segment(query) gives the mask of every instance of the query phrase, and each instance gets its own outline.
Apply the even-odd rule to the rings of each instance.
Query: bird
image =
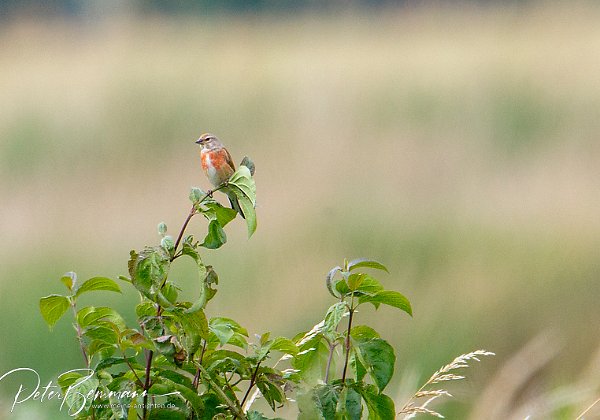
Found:
[[[205,133],[195,142],[201,146],[200,152],[202,169],[212,186],[216,188],[228,181],[231,176],[235,171],[235,165],[229,152],[216,136],[209,133]],[[228,197],[232,208],[238,212],[245,220],[245,216],[241,208],[237,197],[233,191],[225,191]]]

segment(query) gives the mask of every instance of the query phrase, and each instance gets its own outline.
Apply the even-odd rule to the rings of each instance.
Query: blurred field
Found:
[[[51,334],[36,309],[39,297],[61,291],[58,279],[65,271],[76,270],[81,277],[125,274],[129,250],[157,242],[155,225],[163,220],[175,234],[187,214],[189,186],[208,186],[200,171],[195,139],[206,130],[220,135],[238,162],[247,153],[257,164],[259,229],[249,242],[241,221],[229,225],[229,243],[218,252],[206,251],[205,261],[215,266],[221,278],[220,290],[208,312],[239,319],[249,331],[291,335],[316,323],[331,303],[323,284],[326,272],[347,257],[368,256],[386,263],[392,273],[381,282],[408,295],[415,307],[413,320],[391,310],[360,313],[362,321],[373,323],[397,346],[398,374],[390,392],[401,406],[410,377],[418,383],[459,354],[483,347],[498,354],[466,372],[469,379],[452,389],[456,398],[440,410],[450,418],[465,418],[491,380],[528,341],[542,332],[554,334],[545,346],[559,353],[520,390],[522,399],[575,383],[600,368],[589,364],[599,346],[600,242],[600,8],[589,5],[510,8],[412,8],[336,16],[257,17],[190,19],[145,18],[86,23],[17,21],[0,26],[0,302],[4,339],[0,345],[0,374],[22,365],[38,369],[45,380],[82,362],[68,321],[63,320]],[[571,407],[541,418],[573,418],[598,396],[600,383],[597,378],[575,397]],[[194,289],[193,266],[182,262],[176,273],[184,289]],[[131,320],[136,296],[108,297]],[[0,411],[6,416],[14,390],[0,382]],[[55,406],[31,403],[27,410],[50,409],[46,418],[56,418]],[[205,226],[196,219],[190,228],[200,236]],[[106,294],[89,297],[89,303],[102,304]],[[21,406],[13,418],[28,418]]]

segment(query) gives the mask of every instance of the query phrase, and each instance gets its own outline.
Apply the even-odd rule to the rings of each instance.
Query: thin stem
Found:
[[[150,387],[150,372],[152,364],[153,354],[154,354],[152,350],[147,352],[146,362],[145,375],[145,380],[143,389],[145,391],[143,399],[143,409],[142,418],[146,420],[148,411],[147,409],[148,397],[148,391]]]
[[[194,389],[198,389],[201,371],[198,367],[193,381],[193,385]],[[207,340],[204,340],[203,346],[201,352],[198,362],[199,365],[201,365],[206,348],[207,344]]]
[[[123,356],[123,358],[129,368],[135,377],[136,378],[136,382],[138,385],[139,386],[143,387],[144,385],[140,378],[137,374],[135,370],[131,364],[128,358],[127,358],[123,349],[120,349]]]
[[[217,394],[218,394],[233,413],[236,418],[243,420],[248,420],[244,413],[241,407],[242,405],[237,402],[237,399],[235,404],[225,393],[218,384],[213,381],[209,374],[202,365],[198,365],[197,367],[204,376],[204,378],[211,386]]]
[[[262,361],[259,361],[256,366],[251,379],[250,384],[242,400],[240,405],[243,406],[249,395],[251,390],[254,386],[256,381],[256,379],[261,362]]]
[[[330,370],[333,358],[333,355],[335,348],[338,345],[334,342],[328,342],[329,346],[329,353],[326,368],[325,377],[324,381],[326,385],[329,381]]]
[[[344,367],[342,377],[342,384],[345,384],[345,382],[349,360],[351,343],[350,342],[350,333],[352,326],[353,316],[355,309],[353,303],[354,296],[352,295],[350,308],[349,309],[349,317],[348,324],[345,341],[345,351],[346,349],[345,356]]]
[[[90,362],[85,348],[85,344],[83,340],[83,332],[77,320],[77,316],[76,303],[73,297],[71,300],[71,306],[74,316],[77,336],[83,357],[86,368],[90,368]]]
[[[197,213],[195,204],[194,206],[193,204],[192,207],[180,231],[174,246],[174,250],[178,250],[177,249],[182,239],[184,233],[192,217]],[[175,258],[175,253],[174,255],[171,259],[172,262]]]

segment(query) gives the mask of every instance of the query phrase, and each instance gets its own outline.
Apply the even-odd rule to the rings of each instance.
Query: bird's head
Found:
[[[209,133],[205,133],[206,134],[202,134],[198,140],[196,140],[196,143],[200,145],[203,149],[212,149],[222,147],[222,145],[218,139],[215,135]]]

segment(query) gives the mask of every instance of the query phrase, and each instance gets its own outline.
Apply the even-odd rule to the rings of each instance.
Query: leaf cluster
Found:
[[[326,276],[326,286],[331,295],[338,300],[328,310],[323,320],[310,331],[299,337],[299,355],[291,362],[300,373],[304,386],[298,400],[300,419],[361,419],[366,411],[369,419],[389,419],[395,417],[394,401],[383,392],[393,376],[396,358],[393,347],[372,328],[366,325],[355,325],[355,316],[360,306],[369,303],[376,309],[383,305],[393,307],[412,315],[412,310],[409,300],[399,292],[388,290],[372,275],[363,270],[368,269],[389,272],[383,264],[369,259],[356,259],[335,267]],[[342,325],[346,317],[347,323]]]
[[[43,318],[51,329],[70,308],[85,367],[62,374],[58,381],[70,414],[78,418],[109,419],[222,419],[267,420],[268,416],[252,408],[255,401],[261,397],[274,414],[290,400],[296,401],[300,419],[393,419],[396,414],[394,401],[384,392],[394,373],[396,357],[393,347],[372,327],[356,323],[359,308],[388,306],[412,315],[412,308],[408,299],[397,291],[386,289],[373,273],[389,272],[385,265],[370,259],[354,259],[331,269],[325,279],[325,286],[335,301],[327,310],[323,319],[309,331],[303,332],[290,339],[265,333],[251,339],[247,330],[235,320],[222,316],[209,316],[205,309],[218,291],[219,277],[214,268],[203,261],[202,249],[220,249],[227,241],[225,227],[237,217],[237,211],[221,205],[212,195],[218,191],[237,198],[250,237],[256,230],[256,189],[253,178],[254,164],[246,157],[240,167],[227,181],[211,192],[192,187],[189,197],[193,206],[178,235],[171,236],[165,223],[158,224],[159,244],[130,251],[127,276],[118,277],[124,284],[137,290],[141,301],[135,306],[136,326],[127,325],[122,316],[109,306],[78,307],[79,296],[96,291],[121,292],[121,287],[115,280],[105,277],[93,277],[80,284],[75,273],[69,272],[60,279],[67,291],[64,295],[54,294],[40,299],[40,308]],[[171,269],[180,257],[191,258],[196,267],[198,297],[192,301],[185,300]],[[200,213],[208,224],[201,241],[185,232],[191,219]]]

